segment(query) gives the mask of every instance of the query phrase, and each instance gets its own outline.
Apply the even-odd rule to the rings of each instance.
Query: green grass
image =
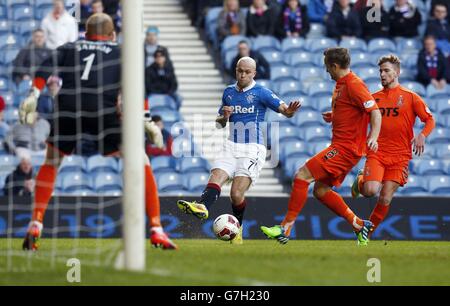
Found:
[[[367,282],[366,276],[368,271],[367,260],[374,257],[381,261],[381,285],[450,285],[450,242],[407,242],[391,241],[386,244],[381,241],[372,241],[368,247],[357,247],[355,241],[290,241],[286,246],[278,245],[275,241],[263,240],[248,240],[242,245],[238,246],[215,240],[178,240],[180,251],[164,251],[147,247],[147,270],[142,273],[132,273],[114,270],[112,266],[114,251],[121,243],[117,240],[74,240],[68,239],[44,240],[40,252],[33,254],[25,253],[20,250],[21,240],[12,240],[0,239],[0,285],[72,285],[66,282],[66,258],[77,257],[81,262],[81,285],[373,285]],[[89,250],[90,254],[86,252],[77,254],[73,253],[74,247],[84,250]],[[56,246],[59,256],[51,256],[51,251]],[[96,259],[109,266],[96,266]],[[10,256],[6,256],[8,250],[12,251]]]

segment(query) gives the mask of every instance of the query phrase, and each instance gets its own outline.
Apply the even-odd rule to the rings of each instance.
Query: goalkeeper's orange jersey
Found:
[[[417,116],[421,121],[425,123],[422,133],[427,137],[433,129],[435,124],[434,119],[429,109],[426,104],[419,95],[399,85],[391,89],[383,89],[373,94],[373,95],[382,115],[382,122],[381,129],[378,141],[379,147],[377,154],[369,151],[368,155],[376,154],[380,157],[398,157],[398,159],[412,159],[412,141],[414,137],[414,133],[413,129],[415,122]]]

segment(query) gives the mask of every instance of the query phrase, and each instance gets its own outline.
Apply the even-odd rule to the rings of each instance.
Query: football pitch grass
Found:
[[[369,247],[358,247],[355,241],[314,241],[294,240],[285,245],[280,245],[272,240],[246,240],[243,245],[234,245],[213,239],[195,240],[185,239],[176,241],[181,249],[174,251],[164,251],[147,246],[147,267],[145,272],[133,273],[115,270],[113,259],[120,244],[118,239],[54,239],[43,239],[40,252],[35,253],[26,253],[21,251],[21,239],[6,240],[0,238],[0,285],[74,285],[67,282],[66,275],[70,268],[66,264],[67,258],[76,257],[81,261],[81,282],[75,285],[176,285],[180,286],[219,285],[338,285],[450,285],[450,242],[371,241]],[[367,282],[367,275],[372,266],[368,266],[369,258],[378,258],[381,264],[381,283],[371,283]],[[80,253],[74,253],[73,249],[78,249]]]

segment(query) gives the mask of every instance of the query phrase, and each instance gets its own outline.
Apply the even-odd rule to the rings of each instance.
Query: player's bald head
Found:
[[[108,15],[104,13],[96,13],[89,17],[86,23],[86,35],[87,37],[96,35],[99,36],[113,36],[114,34],[115,29],[114,28],[114,24],[112,18]]]
[[[237,63],[237,68],[251,69],[256,70],[256,63],[254,59],[250,57],[242,57]]]

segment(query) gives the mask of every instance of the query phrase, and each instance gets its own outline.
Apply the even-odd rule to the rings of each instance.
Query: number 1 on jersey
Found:
[[[96,54],[94,53],[90,55],[89,56],[84,58],[83,61],[83,62],[87,62],[87,63],[84,70],[83,74],[81,78],[81,80],[86,81],[89,79],[89,75],[92,68],[93,63],[95,59]]]

